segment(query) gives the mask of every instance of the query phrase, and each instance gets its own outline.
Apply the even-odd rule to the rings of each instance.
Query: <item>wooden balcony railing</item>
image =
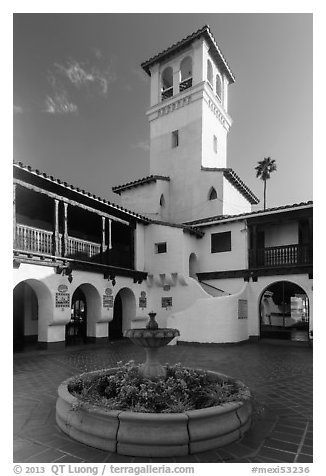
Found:
[[[14,247],[20,250],[33,252],[48,255],[55,255],[54,244],[54,233],[26,225],[16,224],[16,237]],[[69,256],[80,255],[91,258],[92,256],[97,255],[101,252],[101,244],[68,236],[66,255]],[[62,234],[59,233],[57,245],[57,255],[62,256]]]
[[[311,246],[294,244],[292,245],[288,245],[272,247],[262,248],[249,250],[249,267],[274,267],[292,265],[299,265],[312,264],[312,251]]]
[[[24,252],[28,254],[36,254],[38,257],[43,255],[46,256],[68,258],[71,260],[91,262],[119,268],[134,269],[134,251],[132,246],[132,242],[128,245],[117,242],[113,242],[113,247],[102,250],[102,244],[95,242],[69,236],[65,237],[61,233],[56,236],[54,232],[48,231],[25,225],[20,224],[16,224],[14,244],[14,250],[20,252]]]
[[[17,249],[51,255],[53,254],[53,233],[48,231],[24,225],[16,224],[16,241],[15,246]]]
[[[71,237],[68,237],[68,244],[67,255],[69,256],[80,255],[84,255],[90,258],[95,255],[100,254],[101,250],[101,245],[95,242],[86,241],[84,240]]]

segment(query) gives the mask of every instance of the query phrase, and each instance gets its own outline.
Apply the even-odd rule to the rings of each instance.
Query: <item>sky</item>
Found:
[[[277,164],[277,171],[273,173],[267,184],[267,208],[312,200],[313,106],[313,15],[309,13],[169,13],[149,13],[55,14],[15,13],[13,25],[13,159],[119,204],[119,196],[112,193],[111,188],[149,175],[149,126],[145,111],[149,108],[150,83],[140,64],[203,26],[208,24],[235,77],[235,83],[229,87],[229,110],[233,123],[228,138],[228,164],[261,201],[255,209],[263,208],[263,182],[256,178],[254,169],[258,161],[270,156]]]

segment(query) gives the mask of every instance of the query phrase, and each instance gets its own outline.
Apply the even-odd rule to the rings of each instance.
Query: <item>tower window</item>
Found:
[[[231,251],[231,231],[226,231],[228,232],[216,233],[211,234],[211,253],[213,253]]]
[[[173,72],[172,67],[169,67],[165,68],[162,74],[162,82],[161,97],[162,101],[169,98],[173,96]]]
[[[214,134],[213,139],[213,149],[216,154],[217,152],[217,138]]]
[[[209,85],[213,88],[213,70],[211,61],[208,58],[207,63],[207,80]]]
[[[165,207],[165,199],[163,193],[160,198],[160,205],[161,207]]]
[[[192,61],[191,57],[186,57],[181,61],[180,66],[180,78],[179,91],[181,92],[191,87],[192,85]]]
[[[216,75],[216,94],[219,100],[221,101],[222,99],[222,84],[221,79],[219,75]]]
[[[208,197],[209,200],[213,200],[217,199],[217,193],[214,187],[211,187]]]
[[[172,148],[175,148],[179,146],[179,132],[180,131],[176,130],[172,132]]]
[[[167,243],[165,242],[161,242],[159,243],[155,243],[155,253],[157,254],[166,253],[167,251]]]

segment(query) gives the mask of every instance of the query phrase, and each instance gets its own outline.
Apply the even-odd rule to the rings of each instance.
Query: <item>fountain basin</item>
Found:
[[[145,327],[147,328],[129,329],[124,332],[124,336],[127,337],[135,344],[143,347],[146,354],[146,360],[141,366],[140,371],[145,378],[152,378],[163,377],[167,374],[165,368],[160,364],[158,354],[159,347],[165,346],[175,337],[180,335],[179,329],[167,328],[159,328],[157,327],[153,328]],[[158,326],[155,320],[155,313],[151,313],[152,318],[151,321],[151,325]]]
[[[146,328],[137,328],[135,329],[129,329],[124,332],[124,336],[129,338],[134,344],[141,346],[145,348],[161,347],[166,345],[175,337],[180,335],[179,329],[165,328],[161,328],[153,330]]]
[[[246,391],[247,398],[213,407],[197,410],[192,410],[181,413],[143,413],[115,410],[106,410],[93,406],[80,405],[80,401],[68,391],[68,386],[73,378],[67,380],[59,386],[56,407],[56,421],[61,430],[73,438],[90,446],[128,456],[157,457],[166,457],[183,456],[197,453],[224,446],[232,442],[239,440],[250,426],[252,409],[250,391],[242,382],[215,372],[208,372],[213,379],[226,379],[235,383]],[[86,375],[93,376],[103,374],[103,370],[92,372]],[[106,373],[114,373],[116,369],[107,369]]]

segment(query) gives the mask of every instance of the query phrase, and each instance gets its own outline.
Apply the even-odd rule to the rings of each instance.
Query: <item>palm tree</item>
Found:
[[[266,208],[266,181],[270,178],[270,174],[277,169],[275,160],[268,157],[263,159],[262,161],[258,161],[258,165],[255,168],[256,172],[256,176],[257,178],[261,178],[264,182],[264,211]]]

